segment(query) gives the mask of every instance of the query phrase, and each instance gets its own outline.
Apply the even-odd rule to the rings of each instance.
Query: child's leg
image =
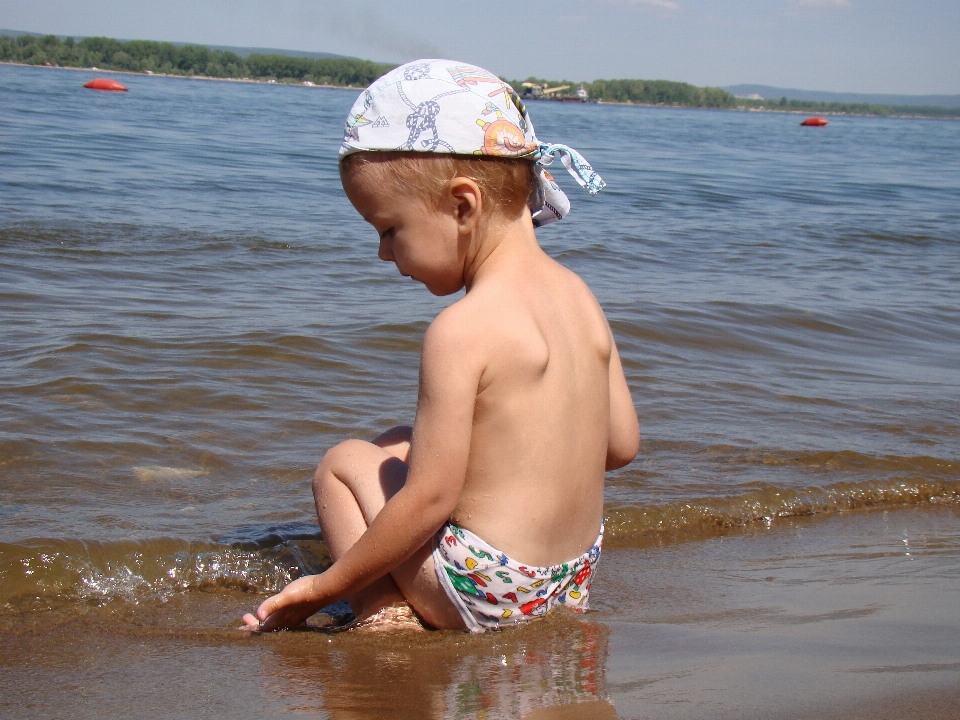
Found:
[[[344,441],[326,453],[315,474],[313,488],[318,517],[324,540],[334,561],[342,557],[362,535],[386,503],[406,482],[409,447],[409,429],[395,428],[370,443],[357,440]],[[440,628],[464,629],[464,623],[436,577],[432,555],[432,543],[428,542],[409,559],[393,570],[391,574],[376,581],[348,599],[358,619],[368,617],[382,608],[399,603],[409,603],[429,625]]]
[[[354,440],[341,443],[326,453],[314,476],[313,491],[322,537],[334,562],[341,558],[363,534],[369,523],[362,506],[376,508],[373,517],[388,499],[402,487],[406,477],[406,464],[395,455],[379,445]],[[355,615],[361,620],[390,605],[407,602],[390,575],[379,579],[348,599]]]
[[[391,454],[405,463],[409,464],[409,453],[412,436],[412,427],[408,426],[396,426],[385,432],[372,441],[373,444],[386,450]]]
[[[351,607],[358,618],[364,618],[389,605],[407,602],[390,576],[378,580],[350,599]],[[325,524],[324,516],[332,515],[327,512],[321,514],[321,497],[318,493],[318,484],[315,476],[313,487],[317,512],[323,535],[333,560],[337,560],[359,537],[350,531],[343,528],[342,518],[328,517]],[[408,426],[397,426],[381,434],[371,442],[404,463],[409,463],[409,451],[412,434],[412,428]],[[327,499],[334,505],[342,508],[343,498],[338,502],[336,496],[338,488],[333,486],[332,491],[334,496]],[[391,487],[386,495],[391,497],[402,485],[402,479],[397,486],[395,481],[387,481]],[[349,544],[335,552],[328,539],[331,535],[336,538],[333,542],[339,546],[349,540]],[[346,507],[346,515],[354,514],[354,508]],[[354,515],[352,520],[355,524],[358,518]],[[364,520],[363,529],[368,525]],[[356,500],[351,492],[351,499]]]

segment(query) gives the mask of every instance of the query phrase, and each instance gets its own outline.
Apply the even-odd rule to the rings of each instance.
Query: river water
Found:
[[[84,601],[168,599],[196,588],[242,587],[266,591],[324,563],[308,483],[323,450],[347,436],[368,438],[414,417],[420,335],[445,303],[376,258],[377,237],[351,207],[340,188],[335,161],[343,122],[358,91],[124,75],[130,93],[99,93],[81,88],[91,73],[0,65],[0,605],[11,611]],[[608,479],[607,512],[609,546],[626,548],[689,542],[813,513],[855,517],[858,507],[957,506],[960,491],[960,122],[836,116],[825,129],[799,127],[799,115],[539,102],[530,108],[541,139],[569,144],[585,154],[609,185],[594,199],[560,177],[574,204],[570,218],[537,231],[543,247],[590,284],[611,321],[641,422],[643,444],[637,460]]]

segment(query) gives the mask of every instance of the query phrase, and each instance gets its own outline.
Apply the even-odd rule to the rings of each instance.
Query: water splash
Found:
[[[265,593],[275,592],[300,575],[318,571],[330,562],[325,550],[317,541],[288,541],[270,547],[246,548],[160,539],[136,543],[103,543],[75,541],[39,540],[18,545],[0,544],[0,603],[10,610],[25,606],[43,606],[76,601],[101,603],[118,600],[134,604],[150,600],[165,601],[175,594],[190,591],[216,591],[226,588]]]

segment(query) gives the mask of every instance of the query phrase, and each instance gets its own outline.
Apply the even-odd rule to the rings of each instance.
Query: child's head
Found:
[[[395,263],[401,273],[422,283],[434,294],[447,295],[460,290],[467,281],[466,269],[486,238],[502,233],[510,223],[530,223],[528,204],[534,182],[531,161],[506,158],[463,157],[447,154],[380,152],[360,152],[345,157],[340,164],[341,179],[348,197],[356,209],[375,229],[380,238],[379,258]]]
[[[542,144],[536,137],[525,106],[514,90],[495,75],[471,65],[445,60],[421,60],[398,67],[377,80],[356,101],[345,124],[343,144],[340,151],[341,175],[346,183],[362,179],[384,190],[399,192],[425,201],[428,206],[438,201],[446,184],[454,177],[468,177],[478,184],[485,201],[483,216],[499,211],[508,219],[517,219],[529,205],[534,225],[542,225],[562,218],[569,210],[569,201],[544,168],[559,153],[566,169],[593,195],[604,183],[580,155],[566,146]]]

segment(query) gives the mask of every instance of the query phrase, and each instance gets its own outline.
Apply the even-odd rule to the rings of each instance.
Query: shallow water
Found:
[[[132,707],[143,718],[194,717],[268,718],[296,716],[326,720],[370,718],[397,720],[605,720],[614,718],[845,718],[943,720],[955,718],[960,685],[960,618],[954,609],[960,585],[960,513],[956,508],[917,508],[782,520],[771,528],[655,548],[611,550],[604,557],[595,589],[595,612],[585,618],[562,610],[528,626],[477,636],[457,632],[403,633],[375,636],[350,633],[293,632],[255,637],[237,631],[238,612],[252,597],[232,589],[175,594],[165,602],[74,604],[49,611],[0,614],[0,674],[6,681],[0,713],[23,718],[128,716]]]
[[[88,600],[171,598],[196,587],[272,590],[297,573],[324,565],[307,483],[323,450],[345,436],[369,437],[414,415],[419,337],[445,303],[376,260],[376,238],[343,197],[335,168],[341,125],[356,91],[129,76],[125,95],[84,91],[85,72],[0,66],[0,604],[15,612]],[[561,178],[574,203],[571,218],[537,232],[545,249],[589,282],[612,322],[641,421],[643,448],[635,463],[609,476],[607,506],[609,546],[641,548],[776,524],[780,518],[876,507],[956,505],[960,496],[960,305],[960,122],[835,116],[825,129],[800,128],[797,115],[537,103],[530,109],[540,137],[576,146],[604,176],[609,188],[592,200]]]

